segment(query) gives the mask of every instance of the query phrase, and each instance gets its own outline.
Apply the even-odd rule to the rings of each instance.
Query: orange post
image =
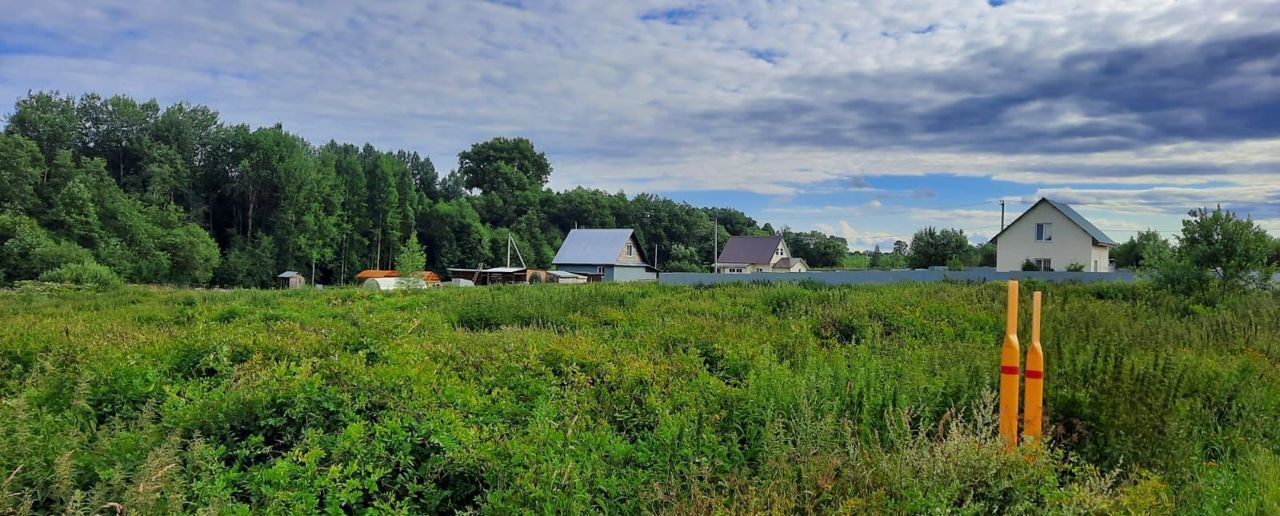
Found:
[[[1007,329],[1001,353],[1001,365],[999,411],[999,432],[1009,450],[1016,448],[1018,439],[1019,377],[1021,355],[1017,337],[1018,291],[1018,282],[1011,279],[1008,283],[1007,319]]]
[[[1027,352],[1025,374],[1025,398],[1023,428],[1024,434],[1030,442],[1039,442],[1042,432],[1043,377],[1044,363],[1043,353],[1040,340],[1041,304],[1041,292],[1037,291],[1033,293],[1032,306],[1032,326],[1031,341]]]

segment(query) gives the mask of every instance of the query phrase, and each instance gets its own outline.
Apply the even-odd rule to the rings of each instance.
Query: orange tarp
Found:
[[[363,270],[354,277],[359,280],[363,280],[373,278],[390,278],[399,277],[399,272],[394,270]],[[420,273],[425,281],[429,283],[441,281],[439,275],[431,271],[424,271]]]

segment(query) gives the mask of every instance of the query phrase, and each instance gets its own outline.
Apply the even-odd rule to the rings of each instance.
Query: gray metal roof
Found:
[[[552,270],[547,272],[550,275],[563,278],[586,278],[587,276],[582,275],[566,271]]]
[[[1106,245],[1116,245],[1116,242],[1109,238],[1108,236],[1068,205],[1064,203],[1045,198],[1044,200],[1056,208],[1087,232],[1099,243]]]
[[[562,265],[576,264],[581,265],[593,265],[616,264],[625,244],[632,238],[633,229],[574,229],[568,234],[553,260],[553,264]],[[636,252],[643,263],[649,264],[642,248],[637,245]]]
[[[276,276],[279,278],[290,278],[296,276],[301,276],[301,274],[295,271],[286,271]]]
[[[493,267],[479,271],[485,273],[513,273],[527,270],[527,267]]]
[[[763,263],[771,263],[777,247],[782,240],[782,236],[772,235],[770,236],[733,236],[726,243],[717,260],[720,263],[744,264]]]
[[[1016,218],[1001,231],[989,240],[993,242],[1028,213],[1041,203],[1046,203],[1056,209],[1082,229],[1088,233],[1097,244],[1115,246],[1116,242],[1067,204],[1059,201],[1055,201],[1047,198],[1042,198]]]

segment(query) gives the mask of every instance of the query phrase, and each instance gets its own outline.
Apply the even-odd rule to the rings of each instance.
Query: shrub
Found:
[[[1027,259],[1021,266],[1021,271],[1039,271],[1041,268],[1029,259]]]
[[[946,262],[947,269],[951,271],[962,271],[966,269],[965,265],[963,261],[960,257],[953,257]]]
[[[1229,297],[1244,291],[1267,287],[1275,268],[1267,264],[1274,243],[1268,233],[1248,218],[1240,219],[1233,212],[1225,211],[1219,207],[1212,211],[1202,208],[1188,213],[1192,218],[1184,220],[1178,248],[1171,258],[1161,260],[1156,264],[1155,283],[1165,289],[1189,297],[1197,298],[1210,305],[1219,303]]]
[[[1066,271],[1071,272],[1082,272],[1086,269],[1084,265],[1076,262],[1073,262],[1067,266]]]
[[[109,268],[91,261],[83,262],[65,265],[41,274],[39,279],[46,282],[63,283],[88,286],[100,289],[107,289],[120,287],[123,283],[120,277]]]

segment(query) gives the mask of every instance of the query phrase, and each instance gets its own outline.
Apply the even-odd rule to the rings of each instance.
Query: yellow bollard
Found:
[[[1018,439],[1019,379],[1020,350],[1017,338],[1017,324],[1018,282],[1011,279],[1008,283],[1007,319],[1007,330],[1001,353],[1001,366],[999,412],[999,432],[1009,450],[1016,448]]]
[[[1029,442],[1039,443],[1042,432],[1043,378],[1044,362],[1043,353],[1040,338],[1041,306],[1041,292],[1037,291],[1033,293],[1031,341],[1029,345],[1026,358],[1025,379],[1025,393],[1023,431]]]

